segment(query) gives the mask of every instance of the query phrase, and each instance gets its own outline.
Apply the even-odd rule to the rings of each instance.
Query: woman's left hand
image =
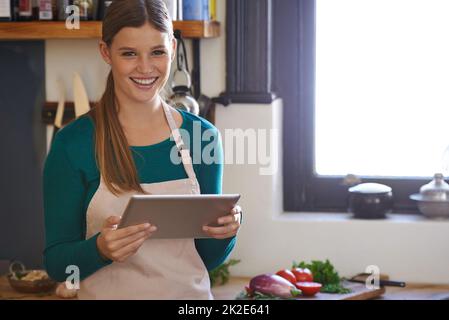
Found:
[[[203,231],[210,236],[216,239],[224,239],[232,237],[236,235],[240,227],[241,217],[242,210],[240,206],[236,205],[230,212],[228,215],[220,217],[217,221],[217,223],[223,226],[217,227],[203,226]]]

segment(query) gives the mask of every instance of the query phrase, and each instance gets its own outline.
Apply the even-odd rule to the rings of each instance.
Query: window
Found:
[[[284,100],[285,137],[284,142],[284,203],[286,211],[345,211],[347,207],[347,187],[342,182],[346,174],[356,174],[365,182],[383,183],[392,187],[395,199],[395,212],[418,212],[415,203],[408,198],[410,194],[418,192],[420,186],[430,181],[434,173],[439,172],[449,176],[449,134],[446,134],[445,121],[449,116],[449,44],[446,40],[449,27],[449,0],[302,0],[295,3],[288,0],[289,12],[297,12],[299,23],[290,25],[290,34],[299,34],[286,40],[273,40],[283,50],[273,54],[278,83],[276,89]],[[279,4],[274,7],[274,37],[282,35],[280,13],[288,11]],[[282,60],[288,60],[287,45],[296,56],[297,67],[284,66]],[[300,88],[294,93],[283,91],[281,78],[285,83],[294,83]]]
[[[316,8],[316,66],[315,99],[315,170],[317,175],[343,175],[352,173],[363,176],[406,177],[429,177],[438,172],[448,173],[449,134],[444,119],[449,119],[449,43],[447,39],[449,27],[449,0],[344,0],[333,1],[318,0]]]

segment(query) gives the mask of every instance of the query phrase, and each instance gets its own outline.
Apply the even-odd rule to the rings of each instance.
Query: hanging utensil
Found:
[[[57,130],[61,129],[63,126],[63,118],[65,107],[65,89],[61,81],[58,83],[59,91],[59,99],[56,113],[54,125]]]
[[[179,109],[185,110],[192,113],[196,115],[200,115],[200,108],[198,102],[194,98],[192,94],[192,83],[191,76],[189,70],[187,55],[185,44],[182,38],[181,33],[178,29],[174,32],[176,40],[178,40],[179,44],[177,48],[177,68],[173,74],[172,79],[171,89],[173,93],[168,99],[167,103],[172,106]],[[185,76],[186,84],[180,86],[176,81],[176,77],[179,73]]]
[[[200,110],[199,105],[197,101],[192,97],[191,93],[191,79],[189,73],[185,70],[181,70],[187,81],[187,85],[177,85],[174,79],[176,74],[180,71],[176,70],[173,76],[172,89],[173,93],[168,100],[168,104],[176,108],[184,110],[199,116]]]
[[[79,74],[75,72],[73,78],[73,86],[74,106],[75,114],[76,118],[77,118],[86,113],[90,111],[90,106],[88,96],[86,92],[86,90],[82,80]]]
[[[47,155],[49,151],[52,143],[57,132],[59,130],[63,127],[63,118],[65,103],[65,89],[63,83],[61,79],[59,79],[58,84],[59,97],[58,102],[57,109],[55,117],[55,120],[53,124],[48,126],[47,135]]]

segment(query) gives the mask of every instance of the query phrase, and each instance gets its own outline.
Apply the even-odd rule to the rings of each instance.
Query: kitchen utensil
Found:
[[[55,129],[54,124],[49,124],[51,125],[47,125],[47,134],[46,138],[47,138],[46,144],[46,148],[47,154],[49,153],[50,149],[53,139],[55,132],[54,134]]]
[[[168,104],[176,108],[188,111],[196,115],[199,115],[200,109],[197,101],[192,97],[191,92],[192,83],[190,74],[189,70],[186,47],[180,31],[176,30],[174,33],[175,37],[179,43],[177,50],[177,68],[174,72],[172,77],[172,81],[171,88],[173,93],[167,101]],[[180,85],[176,84],[176,74],[183,74],[187,83],[186,85]]]
[[[73,76],[73,86],[74,106],[75,114],[76,118],[77,118],[86,113],[89,112],[90,108],[89,100],[86,91],[85,87],[82,80],[80,76],[76,71]]]
[[[197,101],[190,95],[191,89],[191,81],[190,74],[185,70],[176,70],[173,76],[172,88],[173,94],[169,98],[167,103],[175,108],[185,110],[199,116],[200,109]],[[182,72],[187,80],[187,85],[175,85],[175,77],[178,72]]]
[[[47,292],[51,290],[55,287],[56,283],[55,281],[49,278],[45,270],[27,270],[24,265],[20,262],[17,261],[10,264],[10,271],[7,276],[10,286],[17,291],[24,293],[40,293]]]
[[[384,286],[402,287],[406,287],[406,283],[401,281],[393,281],[386,279],[379,278],[379,284],[381,287]],[[347,280],[347,281],[359,283],[366,283],[367,276],[368,277],[372,275],[368,273],[361,273],[357,275]]]
[[[57,109],[55,117],[55,120],[54,125],[57,130],[61,129],[63,126],[63,118],[65,106],[65,89],[62,82],[60,82],[62,81],[58,82],[59,92],[59,97]]]
[[[63,127],[63,118],[65,103],[65,89],[63,83],[60,78],[58,82],[59,98],[58,103],[54,124],[48,126],[47,137],[47,153],[49,152],[51,145],[52,141],[53,141],[57,131]]]
[[[355,218],[366,219],[380,219],[385,218],[387,213],[390,212],[393,206],[393,196],[392,189],[388,186],[376,183],[362,183],[348,189],[349,191],[349,207],[348,205],[349,212],[353,213]]]
[[[419,210],[427,217],[432,218],[449,218],[449,185],[444,180],[444,176],[440,173],[436,173],[433,180],[429,183],[424,185],[420,188],[420,193],[410,195],[410,199],[417,201]]]

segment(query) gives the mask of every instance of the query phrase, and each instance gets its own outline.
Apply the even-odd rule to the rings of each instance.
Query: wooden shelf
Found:
[[[58,39],[99,39],[101,36],[102,21],[80,21],[80,30],[75,29],[71,30],[65,28],[65,21],[34,21],[32,22],[0,22],[0,40],[35,40]],[[173,21],[174,29],[180,29],[184,38],[212,38],[220,36],[220,23],[216,21]]]
[[[51,21],[45,22],[37,21],[35,22],[0,22],[0,39],[5,40],[34,40],[57,39],[87,39],[91,38],[93,39],[101,37],[101,21],[81,21],[79,30],[74,29],[72,30],[66,29],[65,25],[65,21]]]
[[[184,38],[215,38],[220,36],[220,23],[216,21],[174,21],[173,24],[174,29],[182,30],[181,31]]]

